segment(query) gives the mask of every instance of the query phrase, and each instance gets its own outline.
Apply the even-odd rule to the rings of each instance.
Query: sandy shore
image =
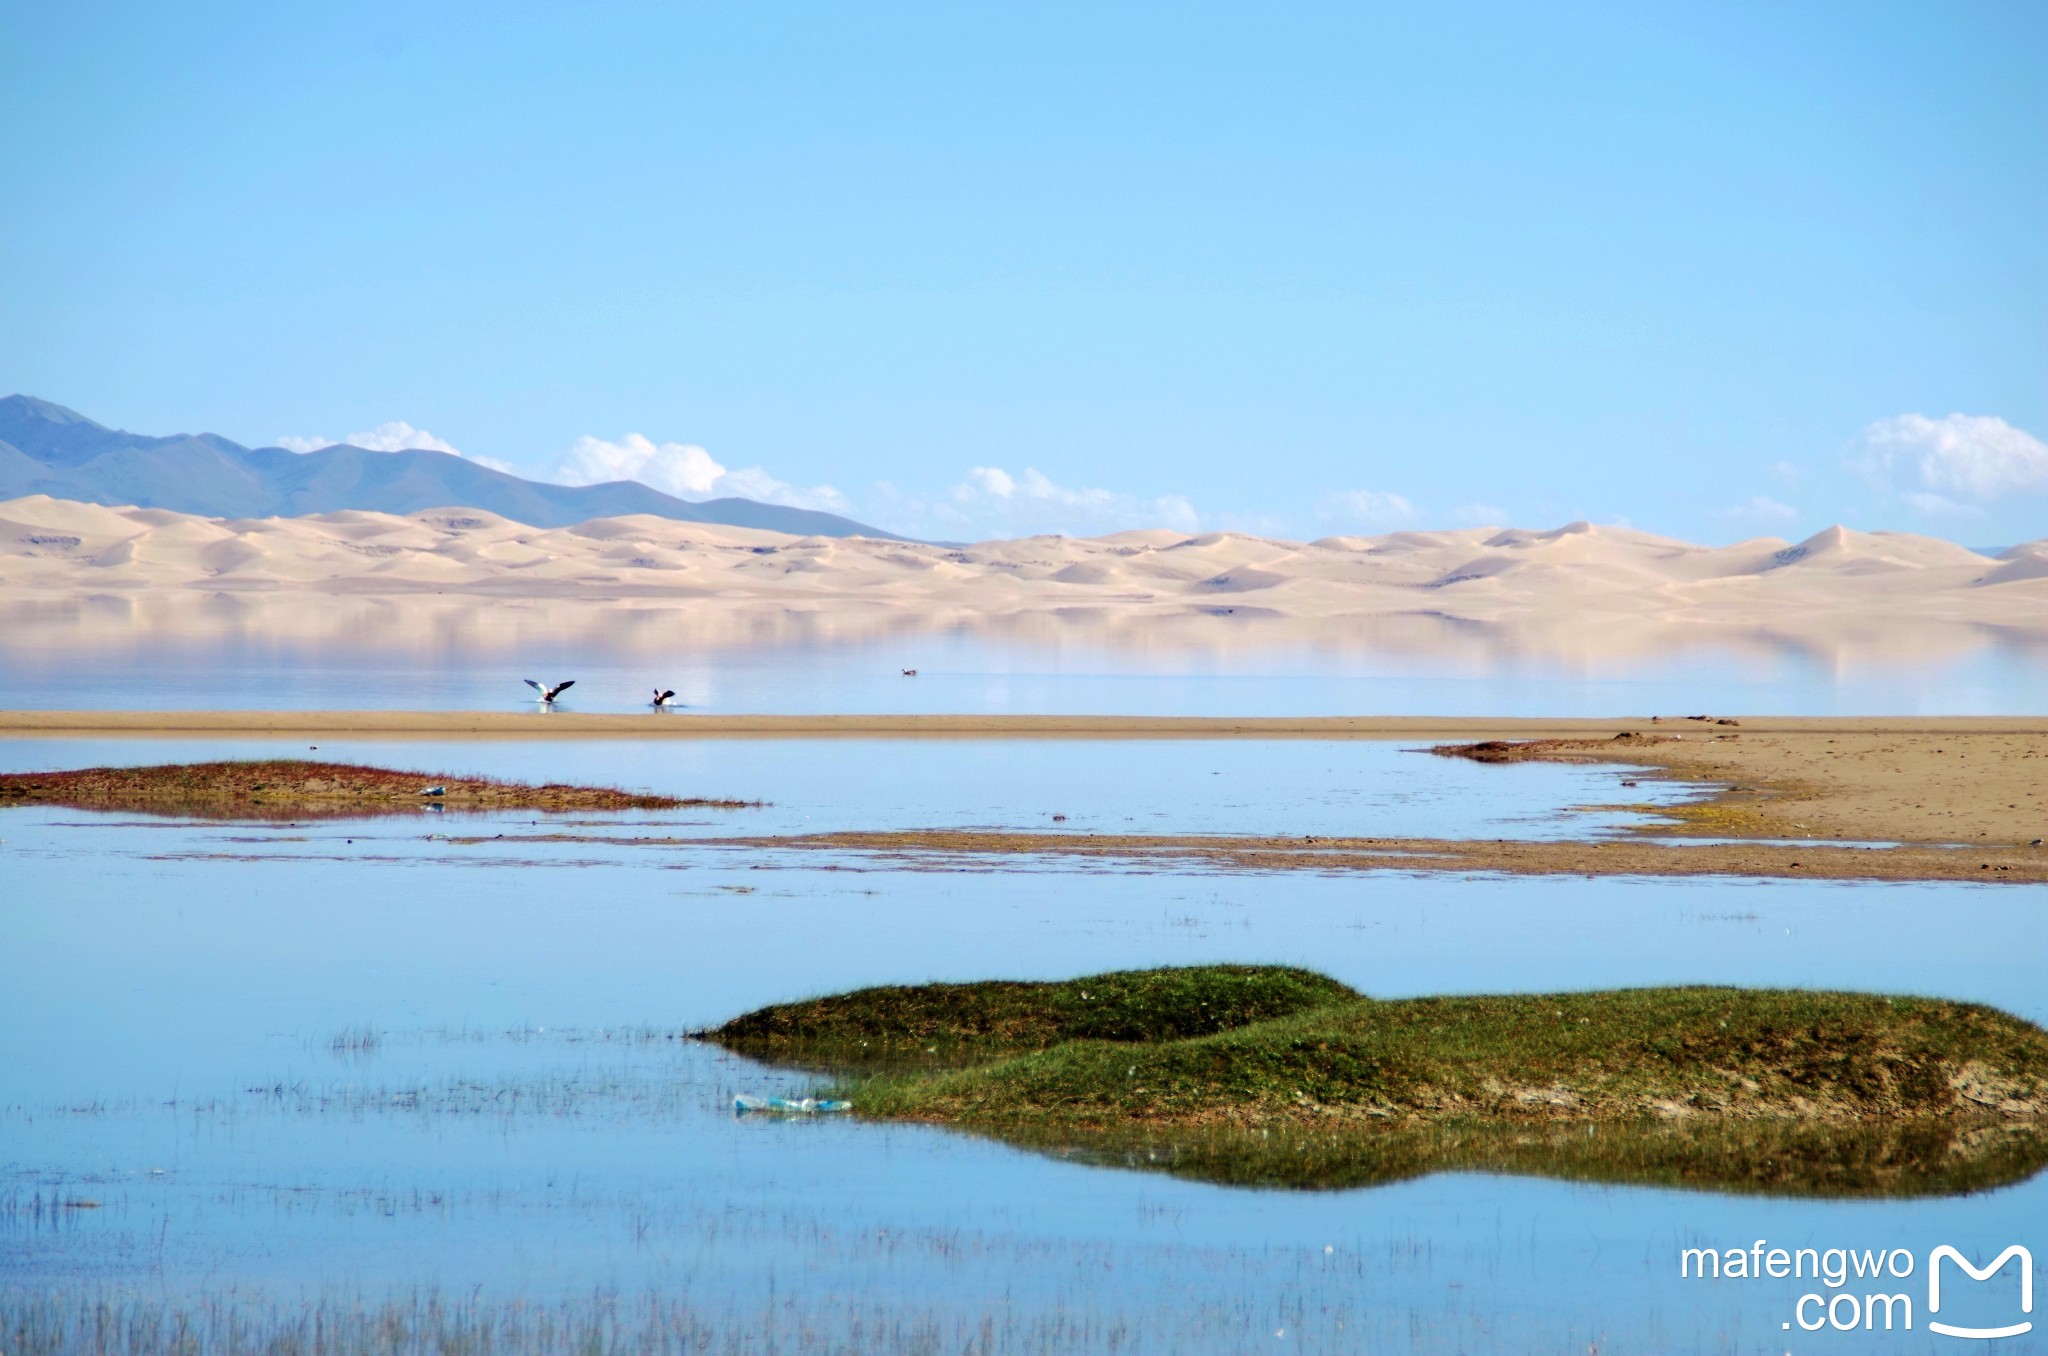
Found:
[[[1448,872],[1592,876],[1725,876],[1803,879],[2048,883],[2048,852],[2032,847],[1962,848],[1913,845],[1871,849],[1827,844],[1717,843],[1675,845],[1638,839],[1529,841],[1396,838],[1261,837],[1063,834],[960,831],[882,831],[722,840],[737,847],[867,853],[894,865],[951,870],[998,870],[1005,857],[1030,856],[1088,859],[1152,870],[1187,870],[1190,866],[1260,870]]]
[[[1941,845],[2025,847],[2048,835],[2048,721],[2006,722],[1839,721],[1804,730],[1768,721],[1743,721],[1739,731],[1709,724],[1684,734],[1667,721],[1636,731],[1632,739],[1535,739],[1525,752],[1538,760],[1629,764],[1656,768],[1660,777],[1714,786],[1713,794],[1677,809],[1678,824],[1654,832],[1700,838],[1799,839]]]
[[[1630,731],[1681,736],[1681,741],[1710,741],[1719,735],[1985,735],[2048,738],[2048,717],[1742,717],[1734,730],[1677,717],[1539,718],[1389,716],[1238,717],[1089,715],[579,713],[567,711],[102,711],[0,710],[0,737],[296,736],[301,734],[372,738],[781,738],[885,737],[1193,739],[1246,738],[1469,740],[1490,739],[1603,738]]]
[[[1644,775],[1701,784],[1707,791],[1646,834],[1738,841],[1673,847],[1642,841],[1539,843],[1427,840],[1081,839],[1069,835],[904,833],[787,840],[789,846],[941,854],[1025,852],[1202,857],[1237,865],[1492,870],[1585,874],[1741,874],[1876,879],[2048,880],[2048,852],[2036,844],[2048,833],[2048,717],[1670,717],[1617,720],[1460,719],[1419,717],[1286,717],[1274,718],[968,715],[607,715],[532,712],[0,712],[0,737],[557,739],[949,738],[1114,739],[1370,739],[1411,741],[1419,746],[1472,741],[1555,741],[1516,751],[1516,756],[1644,768]],[[1811,848],[1764,847],[1767,840],[1797,840]],[[1902,844],[1888,851],[1828,844]]]

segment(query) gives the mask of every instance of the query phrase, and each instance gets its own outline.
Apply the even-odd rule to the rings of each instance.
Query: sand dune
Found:
[[[945,627],[997,632],[1063,626],[1105,637],[1166,636],[1212,643],[1400,634],[1404,624],[1437,630],[1484,627],[1587,644],[1597,634],[1635,645],[1675,631],[1880,644],[1883,637],[1956,627],[2026,639],[2048,638],[2048,541],[2025,544],[1994,560],[1937,538],[1830,528],[1798,544],[1767,537],[1711,549],[1628,529],[1576,523],[1551,531],[1480,529],[1286,541],[1236,533],[1125,532],[1099,538],[1034,537],[953,547],[859,538],[805,537],[635,515],[543,530],[461,507],[402,516],[352,511],[285,519],[215,520],[161,510],[111,508],[38,496],[0,503],[0,616],[61,624],[66,617],[195,628],[233,617],[302,635],[343,615],[419,618],[473,611],[476,603],[557,614],[572,606],[584,626],[628,626],[627,613],[681,614],[707,636],[810,632],[877,634]]]

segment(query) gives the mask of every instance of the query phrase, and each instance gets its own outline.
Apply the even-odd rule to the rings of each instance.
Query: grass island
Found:
[[[949,1125],[1045,1150],[1247,1184],[1294,1186],[1354,1185],[1449,1169],[1531,1172],[1592,1179],[1824,1194],[1914,1194],[1970,1189],[2031,1174],[2048,1162],[2048,1031],[1983,1004],[1850,993],[1700,987],[1378,1000],[1310,971],[1271,966],[1206,966],[1121,972],[1059,982],[1000,981],[876,988],[757,1010],[702,1035],[744,1055],[822,1071],[862,1117]]]

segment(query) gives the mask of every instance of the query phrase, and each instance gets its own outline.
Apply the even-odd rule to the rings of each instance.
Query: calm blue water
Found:
[[[1678,644],[1634,656],[1525,650],[1486,628],[1455,629],[1427,648],[1251,647],[1211,651],[1060,643],[1057,632],[1035,644],[940,632],[867,642],[707,647],[632,632],[609,642],[572,639],[481,643],[469,633],[436,646],[294,645],[228,638],[197,644],[145,635],[87,646],[0,640],[0,707],[58,709],[517,709],[533,695],[520,680],[577,680],[563,708],[595,712],[641,709],[655,685],[674,689],[691,709],[732,712],[908,712],[1211,715],[1385,714],[1614,717],[1655,714],[2039,714],[2048,712],[2048,648],[1992,639],[1937,653],[1872,642],[1864,649],[1804,647],[1789,639],[1724,646]]]
[[[1462,1175],[1331,1194],[1244,1191],[1082,1166],[928,1128],[732,1118],[729,1096],[792,1087],[796,1079],[667,1035],[776,1000],[874,982],[1079,974],[1106,968],[1217,960],[1305,963],[1379,995],[1713,982],[1905,990],[1975,999],[2048,1020],[2048,907],[2035,887],[1179,873],[1049,864],[1026,872],[913,871],[870,860],[708,846],[522,842],[533,815],[284,827],[138,821],[39,808],[0,815],[0,1297],[110,1295],[283,1308],[336,1296],[373,1303],[418,1292],[550,1303],[604,1291],[690,1301],[728,1330],[842,1329],[854,1314],[937,1332],[1017,1332],[1016,1350],[1931,1351],[1970,1345],[1926,1333],[1808,1333],[1780,1328],[1807,1283],[1680,1280],[1681,1246],[1961,1247],[1984,1260],[2014,1240],[2048,1261],[2048,1178],[1972,1197],[1922,1202],[1800,1202]],[[1063,760],[1056,746],[750,742],[632,751],[579,745],[323,746],[320,752],[548,778],[608,767],[616,779],[775,800],[706,824],[885,825],[943,810],[961,822],[1025,822],[1052,793],[1097,819],[1154,812],[1168,828],[1249,822],[1285,812],[1457,830],[1513,817],[1483,783],[1501,771],[1361,745],[1106,745],[1097,762]],[[61,746],[28,740],[0,749],[5,766],[186,757],[162,741]],[[1542,822],[1585,789],[1569,780],[1519,783]],[[1943,1315],[2011,1308],[2011,1291],[1981,1286]],[[508,838],[460,847],[431,836],[459,826]],[[97,1200],[94,1210],[41,1210],[58,1198]],[[373,1049],[336,1048],[337,1036],[366,1031]]]
[[[1619,803],[1671,803],[1693,794],[1684,784],[1638,780],[1629,770],[1532,763],[1492,766],[1428,755],[1420,746],[1390,741],[833,739],[477,741],[327,740],[319,745],[274,739],[0,740],[0,772],[232,758],[293,758],[361,762],[428,773],[612,785],[670,795],[765,802],[747,811],[691,811],[631,818],[666,833],[749,834],[881,829],[994,827],[1053,831],[1547,838],[1580,834],[1635,821],[1630,815],[1574,808]]]

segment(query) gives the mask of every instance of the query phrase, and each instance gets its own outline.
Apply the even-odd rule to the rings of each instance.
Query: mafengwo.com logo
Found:
[[[1681,1248],[1680,1265],[1682,1279],[1730,1281],[1811,1280],[1819,1287],[1798,1295],[1782,1329],[1810,1331],[1914,1331],[1917,1319],[1927,1332],[1964,1340],[1990,1340],[2019,1336],[2032,1331],[2034,1262],[2029,1248],[2013,1243],[1982,1264],[1951,1244],[1936,1245],[1923,1260],[1910,1249],[1782,1248],[1759,1238],[1748,1249]],[[1960,1291],[1962,1282],[1999,1283],[2004,1300]],[[1973,1317],[1970,1323],[1955,1321],[1963,1311]],[[1924,1297],[1924,1308],[1916,1312],[1915,1297]],[[2004,1321],[1984,1322],[1987,1313]]]

